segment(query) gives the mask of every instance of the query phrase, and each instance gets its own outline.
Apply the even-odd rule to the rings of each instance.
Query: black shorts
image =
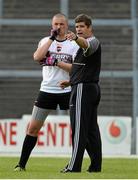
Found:
[[[60,93],[56,94],[52,93],[48,93],[41,91],[40,91],[38,95],[37,100],[35,102],[35,106],[46,109],[50,109],[55,110],[57,109],[57,106],[58,104],[61,110],[65,110],[69,109],[69,102],[70,96],[70,92],[66,93]]]

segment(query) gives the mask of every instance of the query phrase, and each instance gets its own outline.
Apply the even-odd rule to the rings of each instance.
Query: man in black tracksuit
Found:
[[[84,14],[79,14],[75,20],[75,24],[77,35],[70,31],[67,35],[67,39],[74,40],[80,47],[76,55],[74,62],[70,67],[69,72],[70,70],[70,82],[66,81],[62,81],[60,84],[61,87],[64,88],[70,84],[72,88],[71,92],[70,101],[70,115],[72,131],[72,141],[73,147],[72,152],[72,156],[67,166],[61,172],[81,172],[82,162],[85,150],[87,151],[91,161],[91,163],[88,169],[88,172],[100,172],[102,163],[102,149],[100,133],[99,128],[97,121],[97,109],[100,99],[100,88],[98,83],[99,81],[99,77],[101,66],[101,46],[98,39],[93,35],[91,19],[90,17]],[[67,70],[67,65],[59,62],[57,65],[62,68]]]

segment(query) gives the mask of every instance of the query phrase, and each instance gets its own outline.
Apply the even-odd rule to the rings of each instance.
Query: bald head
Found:
[[[56,14],[53,16],[52,21],[55,19],[64,19],[62,20],[66,21],[67,25],[68,23],[68,19],[64,14],[60,13],[59,13],[57,14]]]
[[[63,37],[64,38],[66,33],[68,30],[68,20],[66,16],[64,14],[58,13],[59,14],[55,14],[52,19],[52,28],[55,29],[59,29],[59,36]]]

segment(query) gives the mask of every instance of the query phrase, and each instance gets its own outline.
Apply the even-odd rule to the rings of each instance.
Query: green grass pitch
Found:
[[[69,158],[64,158],[44,157],[31,157],[28,162],[27,166],[27,170],[24,172],[15,172],[13,171],[14,167],[17,163],[19,158],[15,157],[0,157],[0,179],[138,179],[138,159],[132,158],[103,158],[103,165],[102,172],[98,173],[89,173],[86,171],[89,165],[89,160],[88,158],[84,158],[83,162],[82,171],[81,173],[60,173],[60,171],[68,162]]]

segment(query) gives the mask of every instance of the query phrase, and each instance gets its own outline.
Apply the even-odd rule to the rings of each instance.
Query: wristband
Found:
[[[54,65],[57,66],[58,66],[58,63],[62,61],[59,59],[55,59]]]
[[[53,42],[55,40],[55,36],[50,36],[49,40],[50,38]]]
[[[78,37],[77,34],[74,40],[75,42],[78,38]]]
[[[57,66],[58,62],[58,59],[55,59],[54,65]]]

